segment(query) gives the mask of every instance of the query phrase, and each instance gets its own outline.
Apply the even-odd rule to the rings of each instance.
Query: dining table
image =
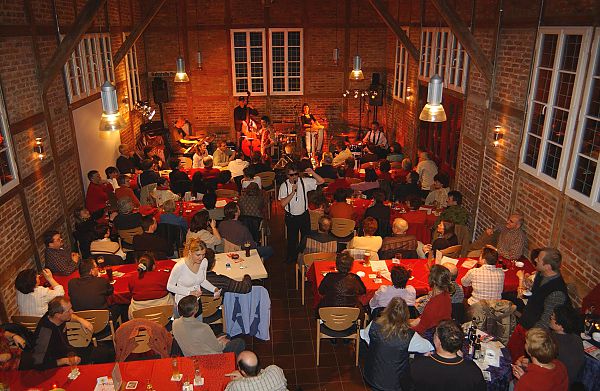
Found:
[[[155,390],[165,391],[172,390],[180,391],[185,381],[193,382],[196,364],[199,368],[200,374],[204,381],[203,385],[193,387],[194,390],[223,391],[231,379],[225,375],[235,370],[235,353],[225,353],[209,355],[158,359],[112,363],[84,365],[78,365],[79,376],[73,380],[68,379],[72,368],[66,366],[40,371],[35,370],[21,371],[7,371],[0,373],[0,382],[8,384],[11,391],[60,390],[95,390],[98,379],[105,376],[110,377],[115,373],[120,373],[122,384],[120,389]],[[181,381],[171,381],[174,370],[173,359],[177,364],[177,368],[182,377]],[[107,387],[101,390],[115,390],[113,386]],[[131,382],[137,382],[135,389]],[[114,368],[118,364],[118,372]],[[129,382],[130,386],[126,387]]]
[[[242,281],[245,275],[249,275],[254,280],[267,278],[268,274],[260,257],[256,249],[251,249],[248,257],[245,251],[237,251],[215,254],[215,265],[213,270],[216,274],[225,275],[237,281]]]
[[[403,266],[411,272],[411,276],[407,284],[414,287],[418,296],[427,294],[429,290],[428,278],[429,276],[428,259],[395,259],[393,260],[382,260],[385,264],[388,270],[397,265]],[[366,288],[366,293],[360,297],[360,301],[366,305],[382,285],[392,285],[392,282],[379,274],[373,271],[373,267],[378,263],[371,261],[370,266],[365,265],[364,260],[355,260],[352,267],[351,272],[355,274],[362,275],[361,279]],[[336,272],[336,266],[334,261],[316,261],[310,267],[307,274],[307,278],[312,283],[314,302],[316,308],[321,298],[318,288],[326,274],[332,272]],[[504,288],[504,292],[516,292],[519,286],[519,279],[517,275],[517,271],[522,270],[527,273],[532,273],[534,269],[530,262],[526,261],[521,269],[513,264],[507,265],[507,269],[505,269]],[[471,258],[459,258],[457,264],[458,273],[457,282],[470,270],[462,265]],[[466,296],[470,295],[470,288],[463,287]]]

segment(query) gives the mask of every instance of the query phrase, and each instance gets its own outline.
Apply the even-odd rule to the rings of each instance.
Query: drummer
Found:
[[[372,143],[376,146],[384,149],[388,149],[388,142],[386,137],[383,131],[381,131],[379,123],[376,121],[371,122],[371,129],[362,140],[363,144]]]
[[[260,135],[261,139],[261,144],[260,149],[261,155],[265,155],[267,149],[271,147],[274,142],[275,132],[272,126],[271,119],[266,115],[261,117],[261,131]]]
[[[301,122],[304,130],[306,134],[306,148],[309,154],[316,154],[320,152],[322,147],[323,142],[323,138],[324,128],[314,116],[310,112],[310,108],[308,104],[304,103],[302,107],[302,111]]]

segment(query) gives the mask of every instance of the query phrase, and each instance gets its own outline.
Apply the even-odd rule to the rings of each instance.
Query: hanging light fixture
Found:
[[[176,72],[174,82],[178,83],[189,82],[189,78],[186,72],[184,59],[181,53],[181,46],[179,36],[179,31],[178,34],[178,38],[179,56],[176,61]],[[178,14],[179,9],[180,8],[176,7],[177,21],[177,25],[179,25]]]
[[[200,48],[200,30],[198,27],[197,38],[197,51],[196,55],[197,61],[197,66],[199,70],[202,70],[202,54]],[[196,21],[199,27],[200,23],[199,14],[199,0],[196,0]]]
[[[124,121],[118,109],[118,104],[117,99],[116,88],[107,79],[101,88],[101,99],[103,112],[101,118],[99,129],[102,132],[121,131],[125,126]]]
[[[364,80],[364,75],[362,71],[362,61],[359,55],[359,30],[357,30],[357,39],[356,54],[353,60],[353,69],[350,73],[349,78],[350,80],[359,81]],[[357,2],[357,20],[360,20],[360,8]]]
[[[338,67],[339,62],[339,58],[338,37],[338,3],[336,0],[335,24],[335,38],[336,46],[333,50],[333,64]]]
[[[430,80],[428,84],[428,89],[427,102],[420,114],[419,118],[421,121],[432,122],[443,122],[447,119],[442,103],[443,81],[439,75],[435,74]]]

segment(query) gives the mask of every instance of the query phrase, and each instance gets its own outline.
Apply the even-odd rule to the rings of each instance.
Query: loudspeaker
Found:
[[[373,98],[369,97],[369,106],[383,106],[383,97],[384,93],[383,86],[380,80],[380,73],[372,73],[372,81],[370,86],[370,90],[377,91],[377,95]]]
[[[380,73],[373,73],[372,76],[371,88],[373,88],[377,87],[380,83]]]
[[[154,100],[155,103],[166,103],[170,101],[167,82],[163,79],[159,77],[155,77],[152,82],[152,88]]]

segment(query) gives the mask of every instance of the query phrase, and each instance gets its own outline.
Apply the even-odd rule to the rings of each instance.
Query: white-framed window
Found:
[[[265,66],[265,29],[246,29],[244,30],[231,30],[231,42],[232,48],[231,52],[232,62],[233,92],[233,96],[241,96],[249,92],[257,96],[266,95]]]
[[[427,82],[434,74],[438,74],[444,81],[444,87],[461,93],[465,92],[469,60],[468,55],[458,40],[449,28],[429,28],[427,27],[422,29],[421,36],[421,57],[419,67],[419,79]]]
[[[2,88],[0,86],[0,195],[4,194],[13,188],[18,185],[19,181],[17,173],[17,166],[14,159],[14,155],[11,142],[8,117],[4,103]]]
[[[406,48],[397,39],[396,43],[395,62],[394,70],[393,93],[393,98],[402,102],[404,102],[406,98],[407,83],[408,55]],[[405,29],[403,29],[407,34],[408,36],[408,31]]]
[[[103,83],[108,80],[114,83],[114,68],[113,70],[110,36],[106,33],[98,34],[85,34],[74,50],[64,67],[67,82],[67,86],[70,103],[99,92]]]
[[[303,92],[303,29],[269,29],[270,77],[270,94],[275,95],[301,95]]]
[[[562,191],[569,161],[570,152],[578,116],[582,88],[586,70],[586,63],[589,53],[592,28],[578,27],[571,28],[541,27],[537,38],[532,86],[528,100],[528,109],[525,127],[525,135],[521,151],[520,168]]]
[[[129,101],[129,107],[133,108],[136,102],[140,101],[142,99],[138,67],[137,54],[136,45],[134,44],[127,53],[125,57],[126,70],[128,91]],[[130,33],[123,33],[123,41],[124,43]]]
[[[578,121],[577,134],[574,145],[571,166],[569,170],[568,184],[566,191],[569,196],[600,212],[600,33],[597,33],[593,44],[593,48],[589,64],[588,74],[585,85],[585,90]]]

